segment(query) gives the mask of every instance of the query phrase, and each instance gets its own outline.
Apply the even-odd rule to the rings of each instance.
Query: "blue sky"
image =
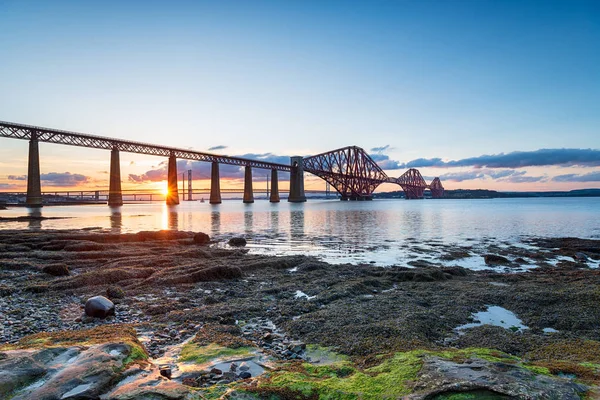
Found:
[[[217,152],[235,155],[268,153],[274,156],[309,155],[349,145],[359,145],[397,168],[388,173],[398,177],[412,161],[441,159],[443,163],[419,167],[424,176],[446,176],[445,187],[481,187],[504,190],[542,190],[600,187],[599,175],[600,141],[600,2],[596,1],[275,1],[146,1],[142,2],[0,1],[0,120],[31,124],[201,150],[221,146]],[[70,180],[71,185],[105,186],[108,153],[42,144],[42,173],[58,173],[45,183],[63,185],[66,172],[83,175],[87,180]],[[569,155],[580,149],[592,149],[590,163],[562,162],[509,167],[514,180],[494,166],[488,171],[460,160],[517,152],[526,156],[541,149],[551,149],[553,155]],[[9,178],[26,174],[26,142],[0,139],[0,185],[7,189],[21,185],[23,181]],[[122,176],[142,175],[160,169],[161,159],[122,154]]]

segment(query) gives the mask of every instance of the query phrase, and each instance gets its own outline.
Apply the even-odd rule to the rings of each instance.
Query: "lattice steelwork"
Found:
[[[41,142],[55,143],[76,146],[109,150],[116,148],[121,151],[135,153],[168,157],[174,154],[176,158],[219,163],[265,169],[275,169],[281,171],[291,171],[291,166],[287,165],[234,157],[224,156],[195,151],[130,141],[66,131],[12,123],[0,121],[0,137],[28,140],[33,138]]]
[[[417,169],[410,169],[398,178],[388,177],[363,149],[356,146],[351,146],[305,158],[303,162],[304,170],[318,176],[326,181],[341,194],[343,199],[370,199],[374,190],[383,182],[398,183],[403,189],[407,199],[423,198],[423,193],[426,188],[431,188],[432,197],[436,198],[443,197],[444,189],[438,177],[428,186]],[[166,157],[173,155],[177,158],[266,169],[271,169],[290,172],[292,167],[287,165],[213,154],[150,144],[66,131],[12,123],[0,121],[0,137],[28,140],[35,139],[41,142],[53,143],[108,150],[116,149],[120,151]]]
[[[396,179],[396,183],[400,185],[405,193],[405,197],[408,199],[419,199],[423,198],[424,191],[427,187],[425,180],[417,169],[411,168],[403,174],[400,177]]]
[[[440,177],[436,177],[429,186],[431,192],[432,198],[439,198],[443,197],[444,193],[444,188],[439,178]]]
[[[336,189],[344,199],[370,199],[374,190],[382,183],[395,183],[401,186],[407,199],[422,199],[425,188],[430,188],[434,198],[443,197],[444,189],[439,178],[435,178],[431,185],[427,184],[417,169],[410,169],[398,178],[388,177],[385,173],[362,148],[351,146],[312,156],[304,159],[304,170],[320,177]]]
[[[343,199],[361,199],[370,198],[375,188],[388,179],[387,175],[382,170],[370,157],[363,149],[355,146],[350,146],[313,156],[303,159],[304,170],[320,177],[326,181],[332,186],[341,194]]]

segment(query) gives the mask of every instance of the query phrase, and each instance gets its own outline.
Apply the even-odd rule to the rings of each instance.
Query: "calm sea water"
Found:
[[[300,204],[283,202],[276,204],[260,201],[247,205],[237,201],[226,201],[220,205],[197,202],[185,202],[173,208],[162,204],[130,204],[114,210],[102,205],[45,207],[39,212],[45,217],[71,217],[67,219],[21,222],[0,222],[0,229],[60,229],[96,227],[115,232],[135,232],[143,230],[171,229],[206,232],[216,239],[224,240],[233,236],[243,236],[249,239],[249,247],[253,253],[274,254],[304,254],[315,255],[331,262],[369,262],[379,265],[390,265],[405,261],[411,248],[440,244],[461,244],[493,240],[499,243],[517,243],[524,237],[561,237],[600,238],[600,198],[530,198],[526,199],[454,200],[447,199],[414,201],[398,200],[376,200],[368,202],[341,202],[337,200],[312,200]],[[28,214],[28,209],[14,208],[0,211],[0,216],[11,217]]]

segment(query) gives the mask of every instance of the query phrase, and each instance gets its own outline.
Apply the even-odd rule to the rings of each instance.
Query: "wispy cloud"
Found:
[[[461,167],[470,166],[478,168],[518,168],[534,166],[582,166],[591,167],[600,166],[600,150],[592,149],[564,149],[541,149],[533,151],[517,151],[505,154],[485,155],[457,160],[444,162],[439,158],[423,159],[423,158],[413,160],[404,164],[403,167],[409,168],[430,167]]]
[[[76,186],[90,182],[91,178],[81,174],[73,174],[69,172],[60,173],[54,172],[46,173],[40,175],[43,184],[50,186]]]
[[[384,146],[371,148],[370,151],[374,153],[379,153],[383,152],[387,150],[391,150],[392,149],[389,144]]]
[[[390,159],[388,155],[377,153],[379,154],[370,154],[370,157],[384,170],[394,170],[403,168],[403,165],[397,161],[393,160]]]
[[[27,180],[27,175],[8,175],[8,180],[13,180],[22,181]]]
[[[471,180],[485,179],[490,178],[501,182],[520,183],[528,183],[544,181],[549,178],[546,176],[526,176],[527,171],[520,171],[508,169],[503,170],[483,169],[476,169],[474,170],[448,173],[440,175],[440,179],[443,181],[461,182]]]
[[[209,179],[211,175],[211,164],[207,162],[184,160],[177,160],[177,172],[182,173],[192,169],[192,175],[194,179]],[[165,161],[156,168],[149,170],[142,174],[130,174],[128,178],[130,182],[136,183],[157,182],[167,180],[167,174],[168,168]],[[289,164],[290,156],[280,156],[269,153],[258,154],[252,153],[248,153],[237,156],[242,158],[258,160],[267,162],[283,164]],[[221,179],[243,179],[245,171],[243,167],[225,164],[219,164],[219,174]],[[253,179],[256,181],[266,180],[268,174],[270,177],[270,171],[262,170],[253,170]],[[284,180],[289,179],[289,174],[283,172],[279,172],[279,179]]]
[[[559,175],[552,178],[552,181],[559,182],[600,182],[600,171],[591,172],[586,174],[569,174]]]
[[[481,179],[485,177],[485,174],[477,171],[468,171],[464,172],[447,173],[440,176],[440,180],[445,181],[461,182],[469,180]]]
[[[223,145],[218,145],[216,146],[215,146],[208,148],[208,151],[212,151],[223,150],[227,148],[229,146]]]

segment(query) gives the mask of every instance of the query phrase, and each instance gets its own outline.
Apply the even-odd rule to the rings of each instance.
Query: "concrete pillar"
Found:
[[[29,142],[28,174],[27,177],[27,189],[26,204],[31,207],[42,207],[41,183],[40,174],[39,153],[39,149],[37,137],[37,133],[34,131]]]
[[[211,186],[210,201],[209,199],[210,204],[220,204],[222,201],[220,191],[219,162],[212,162],[211,169]]]
[[[280,202],[279,192],[278,187],[278,172],[276,169],[272,169],[271,174],[271,185],[270,202],[272,203],[276,203]]]
[[[292,168],[290,174],[290,190],[288,200],[288,202],[306,202],[304,187],[303,166],[303,158],[298,156],[294,157],[291,157],[291,162]]]
[[[166,205],[179,205],[178,184],[177,161],[175,155],[171,152],[168,163],[168,192],[166,198]]]
[[[252,171],[251,166],[246,166],[245,169],[245,175],[244,190],[243,203],[253,203],[254,201],[253,195],[252,180]]]
[[[109,190],[108,205],[111,207],[117,207],[123,205],[122,192],[121,188],[120,167],[120,160],[119,151],[116,147],[111,150],[110,174],[109,183]]]

